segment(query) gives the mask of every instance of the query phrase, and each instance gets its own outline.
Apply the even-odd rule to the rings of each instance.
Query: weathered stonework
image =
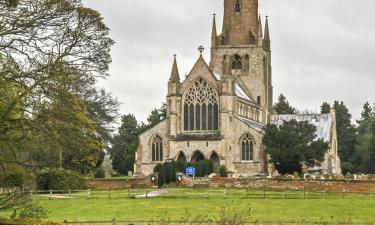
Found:
[[[271,46],[268,19],[266,21],[264,32],[260,16],[258,19],[258,0],[224,0],[224,14],[223,29],[221,34],[217,34],[215,16],[214,18],[211,38],[212,42],[209,66],[201,55],[184,81],[180,81],[177,65],[176,56],[173,63],[171,76],[168,83],[167,108],[167,119],[139,136],[139,147],[136,155],[135,174],[151,175],[156,164],[170,160],[184,160],[189,163],[204,159],[214,160],[218,164],[226,166],[233,177],[246,177],[263,174],[274,174],[273,165],[268,163],[269,156],[266,155],[262,140],[264,133],[263,127],[269,123],[272,115],[273,97],[271,57]]]

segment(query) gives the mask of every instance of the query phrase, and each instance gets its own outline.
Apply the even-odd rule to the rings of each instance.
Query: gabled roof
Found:
[[[294,115],[275,115],[271,116],[271,118],[270,123],[275,125],[279,127],[283,125],[284,121],[288,121],[295,120],[299,122],[305,121],[316,126],[317,130],[316,134],[318,139],[322,139],[327,142],[330,142],[331,138],[332,120],[332,115],[330,114],[299,114]]]
[[[247,94],[246,93],[239,83],[236,82],[235,87],[235,92],[236,96],[245,100],[252,102],[252,101],[249,95]],[[215,73],[213,73],[214,76],[217,81],[221,80],[222,75]]]

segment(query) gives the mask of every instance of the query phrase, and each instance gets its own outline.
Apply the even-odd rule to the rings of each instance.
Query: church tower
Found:
[[[258,11],[258,0],[224,0],[224,14],[222,30],[222,34],[217,34],[216,19],[214,15],[211,39],[212,40],[210,68],[213,72],[221,76],[225,80],[229,77],[237,82],[251,98],[251,101],[261,107],[260,122],[265,124],[269,122],[273,101],[271,55],[271,45],[268,18],[266,18],[264,32],[263,31],[262,23]]]

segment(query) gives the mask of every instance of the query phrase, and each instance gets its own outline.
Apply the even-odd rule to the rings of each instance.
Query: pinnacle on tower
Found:
[[[259,17],[258,22],[259,23],[258,28],[258,36],[261,40],[263,37],[263,30],[261,16],[259,13]]]
[[[174,58],[172,69],[170,80],[170,82],[179,82],[180,80],[178,68],[177,64],[176,55],[175,53]]]
[[[217,36],[216,21],[216,14],[213,14],[213,23],[212,27],[211,42],[211,47],[217,47],[217,40],[218,40]]]
[[[216,21],[216,14],[213,14],[213,20],[212,33],[211,37],[214,38],[218,37],[217,36]]]
[[[271,49],[271,43],[270,38],[269,25],[268,16],[266,16],[266,20],[265,29],[263,43],[263,47],[266,51],[270,51]]]

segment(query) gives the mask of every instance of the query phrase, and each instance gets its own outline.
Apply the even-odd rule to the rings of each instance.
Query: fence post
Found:
[[[50,198],[52,198],[52,194],[53,194],[52,190],[50,188]]]
[[[264,186],[263,189],[263,198],[266,199],[266,186]]]
[[[88,196],[90,199],[91,195],[91,189],[89,189],[88,192]]]
[[[64,220],[63,223],[66,224],[69,222],[66,220]]]
[[[71,191],[70,188],[68,194],[69,192],[69,196],[71,196]]]
[[[111,199],[111,191],[112,190],[108,189],[108,198]]]
[[[116,220],[114,218],[112,221],[112,225],[116,225]]]
[[[306,198],[306,189],[305,185],[303,190],[304,198],[305,200]]]
[[[145,191],[145,197],[148,198],[148,192],[146,188]]]
[[[132,197],[131,196],[130,192],[130,188],[128,188],[128,198]]]

